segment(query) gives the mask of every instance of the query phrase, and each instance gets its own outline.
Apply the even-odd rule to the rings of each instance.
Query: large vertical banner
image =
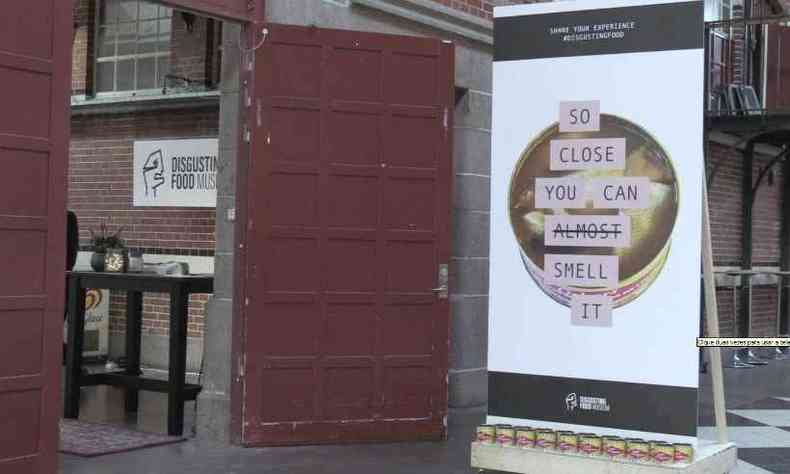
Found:
[[[700,313],[701,211],[703,168],[703,3],[660,0],[588,0],[503,7],[495,9],[495,29],[489,350],[489,423],[504,423],[683,442],[696,441],[698,370],[697,338]]]

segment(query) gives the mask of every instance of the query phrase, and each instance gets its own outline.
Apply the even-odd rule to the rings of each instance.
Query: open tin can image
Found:
[[[515,168],[510,184],[508,207],[511,225],[520,248],[521,258],[529,274],[543,292],[562,305],[570,306],[573,295],[607,295],[611,297],[613,309],[628,304],[645,292],[658,277],[667,260],[680,203],[678,177],[668,154],[657,140],[638,125],[613,115],[600,114],[600,132],[560,132],[558,124],[554,124],[533,140],[523,152]],[[594,200],[586,197],[585,208],[537,208],[538,182],[539,178],[576,178],[586,183],[601,179],[646,178],[649,183],[649,193],[643,207],[635,209],[594,209]],[[617,216],[622,213],[630,219],[630,245],[618,247],[578,246],[551,246],[546,244],[545,235],[547,216]],[[549,282],[545,275],[545,258],[547,254],[603,256],[617,256],[619,269],[616,288],[596,288],[561,285]],[[551,170],[551,142],[558,140],[603,139],[625,138],[625,169]]]

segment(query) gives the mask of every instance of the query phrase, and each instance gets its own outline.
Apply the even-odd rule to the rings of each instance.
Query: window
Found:
[[[165,76],[169,71],[172,13],[172,9],[140,0],[98,0],[98,8],[96,60],[96,92],[100,94],[141,91],[161,89]]]
[[[735,0],[705,0],[705,21],[724,21],[732,19],[732,7]]]

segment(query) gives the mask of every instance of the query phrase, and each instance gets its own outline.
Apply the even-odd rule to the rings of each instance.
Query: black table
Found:
[[[80,272],[68,272],[68,347],[66,359],[64,418],[79,418],[80,386],[108,385],[125,388],[125,408],[127,412],[137,412],[139,390],[168,393],[168,435],[179,436],[183,434],[184,401],[195,400],[202,387],[185,382],[187,345],[187,330],[189,295],[195,293],[213,293],[213,275],[163,276],[147,273],[114,273]],[[123,371],[92,374],[82,374],[83,333],[84,329],[85,293],[88,288],[123,290],[127,292],[126,341],[127,366]],[[142,317],[142,292],[170,293],[169,372],[167,381],[145,378],[141,377],[140,360]]]

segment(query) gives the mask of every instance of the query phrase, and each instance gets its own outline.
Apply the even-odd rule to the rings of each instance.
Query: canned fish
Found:
[[[557,442],[557,433],[552,430],[545,429],[539,430],[536,434],[536,447],[540,449],[548,450],[552,450],[556,448]]]
[[[495,444],[495,426],[491,425],[483,425],[477,427],[477,441],[483,444]]]
[[[651,460],[658,464],[669,464],[674,463],[675,449],[673,446],[667,443],[656,443],[654,447],[651,451]]]
[[[601,454],[602,450],[602,437],[592,434],[584,434],[580,436],[580,441],[579,450],[584,454],[592,456],[597,456]]]
[[[693,446],[689,444],[674,444],[674,459],[675,463],[680,464],[688,464],[692,462],[694,454]]]
[[[558,434],[557,449],[562,452],[569,453],[567,452],[574,453],[578,451],[578,436],[574,432],[568,431],[559,431]]]
[[[510,425],[496,425],[496,444],[503,446],[513,446],[515,441],[515,436],[514,428]]]
[[[639,462],[649,462],[649,445],[646,441],[639,439],[627,439],[626,444],[627,458],[632,461]]]
[[[611,458],[626,458],[626,444],[625,440],[619,437],[604,437],[602,443],[603,453],[607,456]]]
[[[528,427],[521,427],[516,429],[516,445],[521,448],[534,448],[536,441],[536,433],[535,429]]]

